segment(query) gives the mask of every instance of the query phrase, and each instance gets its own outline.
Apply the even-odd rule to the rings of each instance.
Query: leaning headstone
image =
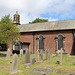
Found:
[[[18,57],[16,53],[13,55],[13,57],[11,67],[11,71],[10,69],[11,74],[19,72],[18,71]]]
[[[25,63],[30,63],[30,54],[29,50],[26,50],[25,57]]]
[[[20,57],[23,57],[23,49],[21,49],[20,52]]]
[[[6,60],[10,60],[10,58],[11,52],[9,48],[8,48],[6,56]]]
[[[50,59],[50,50],[48,49],[47,48],[45,52],[46,60]]]
[[[60,65],[62,65],[63,55],[63,51],[61,47],[60,56]]]
[[[35,58],[32,58],[31,63],[32,64],[34,64],[36,62]]]

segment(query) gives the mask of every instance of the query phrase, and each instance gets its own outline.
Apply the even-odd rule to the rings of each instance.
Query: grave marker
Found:
[[[10,58],[11,52],[9,48],[8,48],[6,56],[6,60],[10,60]]]
[[[13,57],[11,67],[11,71],[10,69],[11,73],[11,74],[19,72],[18,71],[18,57],[16,53],[13,55]]]
[[[30,63],[30,54],[29,50],[26,50],[25,57],[25,63]]]
[[[21,49],[20,52],[20,57],[23,57],[23,49]]]
[[[62,65],[63,55],[63,51],[61,47],[60,56],[60,65]]]
[[[45,52],[46,60],[50,59],[50,50],[48,49],[47,48]]]

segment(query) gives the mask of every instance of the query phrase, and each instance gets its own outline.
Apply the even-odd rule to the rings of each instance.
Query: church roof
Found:
[[[75,29],[75,20],[66,20],[62,21],[58,21],[46,22],[39,23],[27,24],[18,25],[17,27],[20,29],[20,32],[30,32],[43,31],[47,31],[60,30],[64,30]]]
[[[30,43],[27,39],[22,36],[20,37],[21,41],[21,42],[26,43]]]

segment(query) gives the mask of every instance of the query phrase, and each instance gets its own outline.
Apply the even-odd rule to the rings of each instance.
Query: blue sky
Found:
[[[43,18],[50,20],[48,21],[53,21],[64,20],[75,19],[75,0],[0,0],[0,20],[2,16],[10,14],[13,19],[13,16],[16,12],[17,10],[21,17],[20,19],[21,21],[21,24],[26,24],[30,22],[31,21],[35,20],[37,18],[41,18],[45,19]]]

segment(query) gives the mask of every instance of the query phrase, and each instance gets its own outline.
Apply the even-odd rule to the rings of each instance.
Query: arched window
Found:
[[[38,42],[37,46],[38,44],[38,49],[40,50],[44,50],[44,41],[45,37],[44,39],[43,35],[40,35],[37,39],[37,44]]]
[[[64,40],[65,38],[63,34],[57,34],[59,35],[55,38],[56,40],[56,50],[61,50],[61,47],[64,51]]]

